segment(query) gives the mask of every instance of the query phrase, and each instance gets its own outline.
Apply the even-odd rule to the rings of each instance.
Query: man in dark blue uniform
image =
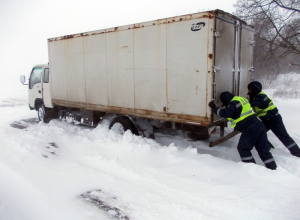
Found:
[[[293,139],[289,136],[283,123],[282,118],[273,102],[262,90],[262,85],[259,81],[254,81],[248,84],[248,90],[249,90],[248,94],[250,99],[250,103],[258,118],[260,118],[265,126],[267,131],[271,130],[284,145],[290,152],[293,156],[300,157],[300,150],[298,146]]]
[[[220,96],[221,101],[226,108],[222,109],[217,107],[212,100],[209,105],[213,112],[223,118],[227,118],[231,123],[231,127],[234,127],[234,129],[239,131],[242,133],[237,147],[238,151],[243,162],[249,163],[250,162],[255,163],[251,150],[255,147],[260,157],[264,163],[267,168],[274,170],[277,168],[276,164],[268,146],[268,141],[265,128],[261,121],[257,119],[251,108],[250,104],[247,99],[242,97],[236,96],[229,92],[222,92]]]

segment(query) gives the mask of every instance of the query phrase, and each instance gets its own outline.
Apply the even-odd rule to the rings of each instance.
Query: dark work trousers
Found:
[[[254,145],[261,159],[264,163],[267,168],[274,170],[277,166],[271,153],[270,154],[270,149],[268,145],[268,141],[265,127],[264,126],[260,120],[256,118],[255,117],[253,121],[252,119],[250,124],[249,122],[242,132],[237,148],[241,158],[243,162],[250,162],[255,163],[255,161],[251,152],[253,148]]]
[[[290,152],[292,155],[300,157],[300,150],[298,146],[295,142],[289,135],[287,132],[282,120],[282,118],[280,114],[277,115],[267,120],[262,121],[265,126],[268,132],[270,129],[284,145]]]

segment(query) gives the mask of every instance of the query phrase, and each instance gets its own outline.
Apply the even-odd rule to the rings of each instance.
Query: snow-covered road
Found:
[[[57,120],[53,120],[48,124],[36,121],[36,112],[29,111],[26,99],[15,99],[1,98],[0,103],[1,114],[0,119],[0,220],[75,220],[94,219],[171,220],[181,219],[196,220],[228,219],[233,220],[247,219],[266,220],[300,219],[300,158],[292,157],[272,133],[267,135],[276,148],[272,152],[279,168],[274,172],[263,167],[255,152],[255,158],[260,165],[241,163],[236,148],[239,136],[235,137],[219,146],[212,148],[207,147],[208,142],[192,142],[180,137],[157,135],[156,141],[136,136],[127,131],[123,137],[115,134],[103,124],[94,129]],[[296,142],[300,143],[299,117],[295,114],[300,111],[300,100],[275,100],[275,104],[279,107],[287,129]],[[109,207],[110,211],[104,211],[95,204],[86,201],[81,195],[89,191]],[[211,138],[218,138],[217,133]],[[120,215],[115,214],[119,211]]]

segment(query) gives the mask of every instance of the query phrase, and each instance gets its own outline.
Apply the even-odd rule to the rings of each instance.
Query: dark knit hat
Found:
[[[248,84],[248,90],[252,89],[250,90],[252,90],[252,94],[255,95],[256,95],[262,91],[262,85],[261,83],[257,81],[254,81]]]
[[[222,103],[222,106],[227,106],[232,99],[233,99],[234,95],[231,93],[227,91],[223,92],[220,94],[220,99]]]

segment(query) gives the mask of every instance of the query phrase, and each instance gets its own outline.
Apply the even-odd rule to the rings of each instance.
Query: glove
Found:
[[[214,101],[210,101],[212,102],[209,102],[208,106],[213,109],[214,108],[217,106],[215,105]]]
[[[255,96],[250,92],[249,92],[246,94],[250,97],[249,98],[250,101],[254,100],[254,98]]]

